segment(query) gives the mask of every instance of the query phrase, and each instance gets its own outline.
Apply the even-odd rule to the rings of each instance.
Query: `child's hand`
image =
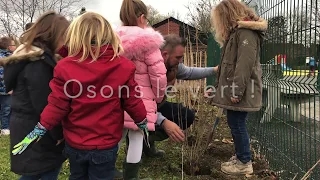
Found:
[[[24,152],[29,145],[34,141],[40,138],[45,134],[47,130],[39,123],[35,126],[35,127],[33,131],[28,134],[20,143],[16,144],[13,148],[14,148],[12,152],[14,156],[15,155],[20,154]]]
[[[62,139],[57,141],[56,146],[60,145],[64,140],[64,138],[62,138]]]
[[[211,88],[209,89],[205,92],[205,93],[204,97],[209,98],[214,92],[215,91]]]
[[[240,102],[242,100],[238,98],[235,98],[231,97],[232,104],[233,102],[235,104]]]
[[[149,140],[149,136],[148,127],[147,125],[148,121],[146,117],[142,122],[138,123],[136,123],[136,124],[141,131],[142,129],[143,136],[144,134],[144,139],[148,147],[150,148]]]
[[[148,121],[146,117],[144,120],[138,123],[136,123],[136,124],[140,130],[145,131],[143,130],[147,129],[147,125]]]

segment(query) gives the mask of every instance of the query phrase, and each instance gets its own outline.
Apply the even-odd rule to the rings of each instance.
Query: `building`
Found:
[[[160,22],[153,25],[152,27],[156,30],[160,32],[163,36],[170,34],[176,34],[183,38],[187,40],[187,42],[191,42],[195,48],[198,44],[198,48],[202,49],[206,49],[207,48],[208,34],[203,32],[202,32],[194,27],[187,24],[172,17],[170,17]]]

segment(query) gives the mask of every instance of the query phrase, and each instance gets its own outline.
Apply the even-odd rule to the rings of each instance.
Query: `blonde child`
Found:
[[[119,39],[113,31],[108,21],[98,14],[89,12],[78,17],[72,23],[69,28],[66,39],[66,44],[69,49],[69,56],[59,62],[54,70],[54,77],[50,84],[52,91],[48,98],[48,103],[41,115],[40,121],[31,133],[21,142],[14,147],[13,154],[21,154],[30,143],[43,135],[62,121],[62,124],[66,146],[64,152],[70,163],[70,179],[98,179],[113,180],[115,164],[117,158],[118,144],[121,138],[124,120],[124,110],[134,119],[137,124],[138,129],[146,130],[146,123],[147,123],[145,106],[140,98],[139,88],[134,80],[135,67],[132,62],[123,57],[119,56],[122,50]]]
[[[213,104],[227,110],[227,119],[234,142],[236,154],[228,162],[222,163],[221,170],[225,173],[231,175],[241,175],[254,173],[251,160],[250,144],[249,137],[246,125],[246,120],[249,112],[259,111],[262,105],[262,76],[260,64],[260,54],[265,32],[268,26],[267,21],[257,16],[253,10],[248,7],[244,3],[237,0],[223,0],[212,10],[212,22],[215,32],[215,37],[217,41],[222,47],[222,55],[217,77],[217,85],[215,97],[213,99]]]
[[[160,48],[164,42],[162,35],[147,26],[148,22],[147,18],[148,14],[148,7],[140,0],[123,0],[122,6],[120,12],[120,18],[124,26],[118,28],[117,31],[120,37],[124,51],[124,56],[132,60],[136,66],[135,79],[141,88],[143,94],[142,98],[147,110],[148,128],[149,131],[155,131],[155,123],[157,119],[157,103],[160,103],[163,99],[167,83],[166,74],[166,68],[160,50]],[[129,179],[138,178],[139,163],[141,159],[143,144],[143,135],[139,132],[137,127],[129,116],[126,113],[124,127],[125,125],[124,136],[128,135],[129,144],[128,147],[126,160],[124,163],[124,179]]]

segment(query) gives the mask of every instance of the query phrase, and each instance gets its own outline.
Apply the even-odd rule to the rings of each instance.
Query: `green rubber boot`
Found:
[[[122,180],[123,178],[123,173],[119,171],[119,170],[115,168],[114,176],[114,180]]]
[[[156,149],[155,141],[162,141],[168,138],[169,137],[164,131],[160,130],[150,133],[149,140],[150,148],[149,148],[144,141],[143,146],[143,151],[146,156],[149,157],[161,158],[165,156],[165,151]]]
[[[138,174],[139,174],[140,163],[128,163],[124,162],[123,165],[123,174],[124,180],[153,180],[150,178],[146,178],[140,179]]]

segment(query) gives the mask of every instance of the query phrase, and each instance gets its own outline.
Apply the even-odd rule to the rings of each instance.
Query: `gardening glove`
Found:
[[[45,134],[47,130],[39,123],[38,123],[35,127],[33,131],[28,134],[21,142],[17,144],[13,147],[13,152],[12,150],[13,155],[21,154],[31,143],[37,139],[40,140],[41,137]]]
[[[146,117],[144,120],[139,123],[136,123],[136,124],[140,130],[142,130],[144,138],[145,141],[148,147],[150,148],[149,139],[149,134],[147,125],[148,121]]]

